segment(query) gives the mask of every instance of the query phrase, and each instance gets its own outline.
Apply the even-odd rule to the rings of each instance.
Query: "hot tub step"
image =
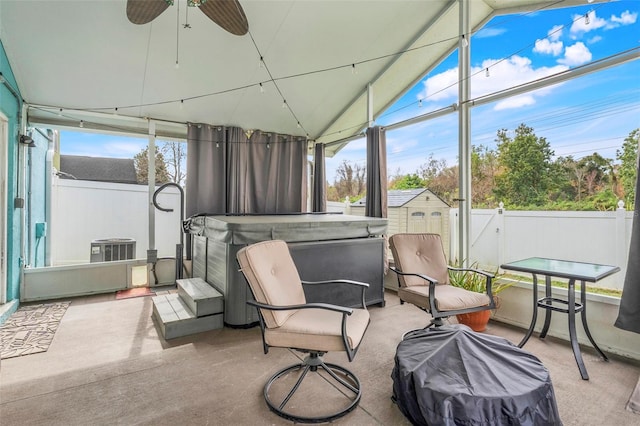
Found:
[[[223,295],[205,281],[200,278],[177,279],[178,293],[192,312],[198,317],[221,313],[224,311],[224,300]]]
[[[224,319],[222,312],[214,314],[198,317],[189,308],[183,299],[177,294],[170,294],[153,297],[153,318],[157,325],[163,337],[167,340],[201,332],[222,328]]]

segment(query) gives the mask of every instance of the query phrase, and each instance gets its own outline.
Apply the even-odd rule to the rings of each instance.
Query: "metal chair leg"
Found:
[[[296,364],[285,368],[279,371],[269,379],[264,388],[264,398],[271,411],[279,416],[291,421],[301,423],[317,423],[330,422],[347,414],[358,406],[361,396],[361,389],[359,379],[350,371],[338,365],[330,363],[325,363],[320,355],[316,353],[312,353],[300,364]],[[287,404],[299,388],[304,379],[308,377],[308,373],[317,373],[320,371],[324,371],[329,374],[323,378],[333,384],[337,391],[350,401],[347,407],[339,411],[325,415],[316,417],[299,415],[286,410]],[[301,374],[294,385],[284,398],[279,402],[274,401],[269,394],[272,385],[281,378],[296,370],[302,370]]]

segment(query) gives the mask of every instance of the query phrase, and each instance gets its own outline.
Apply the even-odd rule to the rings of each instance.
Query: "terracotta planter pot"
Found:
[[[456,315],[456,317],[459,323],[469,326],[472,330],[477,332],[481,332],[485,331],[491,314],[491,310],[482,311]]]

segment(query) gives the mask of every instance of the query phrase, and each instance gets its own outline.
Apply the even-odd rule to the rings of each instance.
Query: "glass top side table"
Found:
[[[518,346],[522,348],[532,334],[537,320],[537,308],[542,308],[546,311],[544,325],[540,334],[540,338],[546,337],[550,324],[552,310],[568,314],[568,325],[571,345],[581,376],[585,380],[590,379],[582,358],[575,328],[575,314],[580,313],[585,332],[590,342],[602,358],[607,361],[607,357],[602,350],[598,347],[589,330],[586,315],[586,282],[596,282],[620,270],[618,266],[605,265],[536,257],[534,257],[507,263],[502,265],[501,269],[532,273],[533,279],[533,313],[531,323],[526,334]],[[551,277],[568,278],[567,299],[563,299],[552,297],[551,288]],[[545,275],[545,297],[537,299],[537,275]],[[577,279],[581,282],[580,297],[580,302],[575,301],[575,283]]]

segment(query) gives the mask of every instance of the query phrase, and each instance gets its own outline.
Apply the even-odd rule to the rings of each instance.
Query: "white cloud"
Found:
[[[587,40],[588,45],[589,44],[594,44],[604,39],[601,36],[597,35]]]
[[[610,19],[612,23],[618,24],[621,25],[628,25],[633,24],[636,22],[638,14],[637,12],[631,13],[627,10],[620,15],[620,17],[616,17],[615,15],[612,15]]]
[[[533,51],[537,53],[550,54],[557,56],[561,54],[563,48],[563,44],[561,41],[551,42],[547,38],[541,39],[536,40],[535,45]]]
[[[530,94],[523,95],[512,97],[498,102],[494,108],[497,111],[511,109],[520,108],[525,106],[534,105],[536,102],[534,96]]]
[[[494,28],[484,28],[480,30],[475,34],[474,35],[475,38],[489,38],[499,36],[505,33],[506,29],[502,28],[498,28],[492,27]]]
[[[565,52],[564,58],[558,60],[558,63],[569,66],[574,66],[581,65],[588,62],[592,60],[592,55],[588,48],[582,42],[578,42],[573,45],[566,47]]]
[[[584,15],[572,15],[573,22],[570,29],[570,33],[574,39],[587,32],[591,31],[608,26],[608,23],[606,19],[598,18],[595,11],[591,11]],[[586,14],[588,18],[589,23],[587,24]]]
[[[563,65],[558,65],[551,67],[545,67],[533,68],[531,59],[515,55],[508,59],[500,61],[493,59],[485,60],[480,67],[473,67],[471,71],[471,97],[473,98],[497,92],[567,70],[569,66]],[[424,89],[418,96],[426,101],[456,101],[458,92],[458,72],[457,68],[452,68],[423,81]],[[501,105],[503,109],[509,107],[513,108],[531,105],[531,100],[535,102],[535,98],[549,93],[550,89],[543,89],[530,94],[530,100],[511,103],[506,102]],[[490,71],[490,77],[486,77],[484,71],[488,67]]]
[[[551,42],[559,40],[563,33],[563,30],[564,26],[562,25],[557,25],[553,27],[548,31],[548,40],[553,41]]]

